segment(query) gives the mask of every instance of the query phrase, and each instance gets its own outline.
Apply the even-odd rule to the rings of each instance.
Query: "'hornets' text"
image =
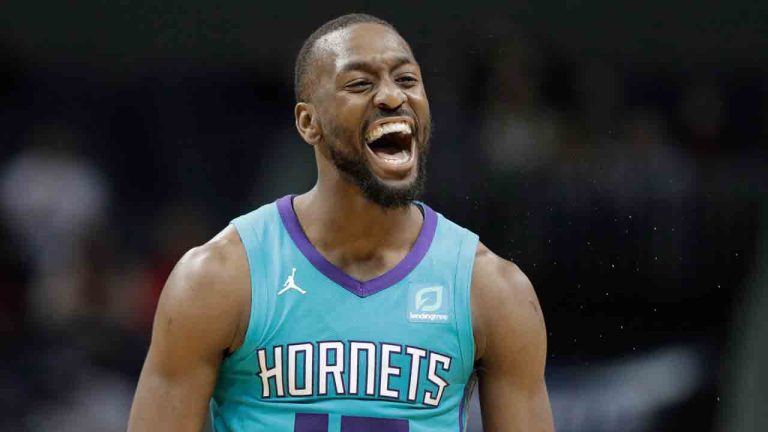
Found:
[[[384,400],[394,400],[434,407],[439,405],[445,389],[449,384],[441,375],[445,376],[454,362],[450,356],[414,346],[364,341],[325,341],[295,343],[256,349],[263,399],[282,398],[354,397],[359,399]]]

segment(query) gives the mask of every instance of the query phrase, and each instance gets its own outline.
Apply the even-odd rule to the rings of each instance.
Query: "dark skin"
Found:
[[[303,139],[315,149],[319,177],[314,189],[295,198],[294,207],[304,230],[313,245],[332,263],[358,280],[369,280],[390,270],[406,256],[420,232],[423,219],[415,205],[387,210],[371,202],[330,162],[328,148],[333,145],[339,151],[364,153],[377,180],[392,188],[407,187],[417,176],[415,160],[426,147],[429,107],[419,68],[407,43],[393,30],[377,24],[357,24],[328,35],[318,41],[318,54],[314,69],[316,76],[310,101],[295,105],[296,126]],[[203,425],[221,361],[226,353],[236,350],[243,342],[250,310],[250,276],[244,249],[234,228],[229,226],[206,244],[188,252],[177,265],[163,290],[155,319],[151,346],[139,382],[128,426],[129,431],[199,430]],[[543,317],[532,284],[516,265],[499,257],[480,243],[476,254],[471,291],[473,326],[483,422],[486,432],[517,431],[554,431],[552,416],[544,379],[546,352],[546,333]],[[364,129],[377,112],[405,112],[414,127],[413,161],[395,166],[379,159],[365,147]]]

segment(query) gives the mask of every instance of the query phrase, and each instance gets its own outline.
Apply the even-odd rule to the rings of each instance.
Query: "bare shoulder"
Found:
[[[233,281],[239,277],[244,270],[247,274],[247,261],[242,243],[234,227],[230,225],[206,243],[200,246],[192,248],[180,259],[171,277],[182,278],[194,283],[188,285],[192,290],[201,283],[206,284],[223,285],[217,282]]]
[[[471,292],[473,327],[476,344],[476,369],[480,384],[480,402],[485,431],[554,431],[552,415],[545,383],[545,367],[547,351],[546,331],[540,307],[531,282],[517,265],[494,254],[482,244],[477,249]]]
[[[175,321],[180,330],[188,329],[190,333],[204,328],[206,334],[213,338],[210,342],[217,345],[221,343],[222,349],[235,350],[240,344],[246,327],[250,305],[250,279],[246,254],[241,241],[234,227],[230,225],[205,244],[191,249],[181,258],[170,275],[161,295],[155,320],[155,331],[160,326],[171,326]]]
[[[538,342],[545,333],[543,315],[534,288],[525,274],[514,262],[501,258],[480,242],[477,250],[473,272],[471,298],[473,323],[476,345],[476,360],[481,359],[496,348],[512,348],[507,345],[524,345]]]
[[[172,271],[161,294],[153,325],[151,344],[142,370],[129,420],[128,431],[200,430],[204,422],[206,409],[215,385],[222,359],[236,344],[249,303],[249,278],[245,251],[234,228],[229,226],[210,241],[187,252]]]

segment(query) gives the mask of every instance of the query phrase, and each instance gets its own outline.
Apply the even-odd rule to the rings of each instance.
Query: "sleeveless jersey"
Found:
[[[472,270],[479,237],[418,202],[425,220],[412,250],[397,266],[379,277],[363,282],[352,278],[324,258],[307,239],[292,207],[293,196],[287,196],[232,221],[244,245],[250,269],[252,297],[249,323],[242,346],[223,360],[210,404],[212,423],[215,432],[390,432],[465,431],[467,402],[473,386],[474,345],[469,298]]]

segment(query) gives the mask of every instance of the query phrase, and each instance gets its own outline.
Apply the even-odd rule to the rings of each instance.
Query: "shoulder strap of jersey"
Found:
[[[471,375],[474,369],[475,346],[473,329],[472,325],[471,296],[472,273],[479,239],[477,235],[470,231],[457,225],[462,232],[461,241],[454,282],[455,286],[455,313],[459,340],[461,345],[462,365],[464,372],[467,376]]]
[[[261,280],[265,275],[265,256],[274,245],[266,244],[273,241],[275,224],[279,222],[276,207],[273,203],[262,206],[258,209],[234,219],[231,223],[236,229],[241,239],[248,259],[251,287],[251,304],[249,321],[243,343],[239,349],[233,353],[226,359],[227,363],[236,362],[251,355],[260,338],[259,329],[263,329],[266,323],[269,299]]]

